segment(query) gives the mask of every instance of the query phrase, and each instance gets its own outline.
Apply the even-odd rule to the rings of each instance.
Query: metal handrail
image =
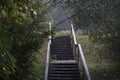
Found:
[[[79,55],[78,58],[75,59],[79,60],[80,57],[82,62],[83,68],[85,71],[87,78],[87,80],[91,80],[90,74],[88,69],[84,55],[82,48],[80,44],[77,44],[76,36],[75,33],[74,28],[72,23],[71,25],[71,32],[72,30],[71,34],[72,32],[73,43],[74,41],[73,46],[75,48],[72,48],[76,50],[74,50],[75,56],[77,56],[77,50],[76,52],[77,48],[79,53],[78,54]],[[83,74],[84,76],[84,73]]]
[[[82,44],[78,44],[79,57],[81,57],[81,60],[86,73],[87,77],[88,80],[91,80],[90,74],[88,69],[84,55],[81,45]]]
[[[46,59],[46,64],[45,73],[44,80],[48,80],[48,71],[50,59],[50,52],[51,40],[51,23],[49,23],[49,29],[50,33],[49,40],[47,48],[47,52]]]
[[[48,44],[47,50],[46,63],[45,74],[45,76],[44,80],[48,80],[48,69],[49,65],[50,53],[50,49],[51,41],[49,41]]]
[[[71,28],[73,40],[75,45],[77,45],[77,42],[75,33],[74,28],[72,22],[71,24]]]

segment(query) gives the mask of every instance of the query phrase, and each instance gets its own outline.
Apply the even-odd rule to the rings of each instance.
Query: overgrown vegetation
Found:
[[[120,8],[119,10],[120,6],[120,2],[119,0],[113,1],[115,0],[85,0],[87,1],[79,0],[73,0],[75,1],[66,0],[67,6],[70,10],[72,10],[73,13],[70,14],[75,15],[72,18],[73,22],[79,29],[83,30],[84,33],[89,35],[94,41],[95,42],[100,42],[104,43],[105,46],[106,44],[107,49],[108,49],[114,53],[116,57],[116,53],[119,57],[120,55],[118,54],[120,49],[118,48],[120,48],[119,44],[120,38],[119,36],[120,32],[120,21],[119,23],[120,19],[119,17],[120,15]]]
[[[44,74],[45,70],[45,66],[46,62],[45,64],[46,60],[46,56],[47,48],[46,49],[47,45],[47,41],[45,41],[44,46],[43,44],[41,49],[39,49],[39,53],[37,53],[34,57],[33,62],[32,60],[32,65],[30,69],[30,73],[32,74],[29,74],[29,76],[28,80],[44,80],[44,76],[45,72]]]
[[[32,72],[33,71],[37,71],[40,67],[35,60],[34,62],[35,55],[39,53],[39,50],[42,46],[45,40],[48,35],[48,30],[47,32],[48,27],[48,23],[49,17],[46,13],[47,13],[46,11],[43,15],[43,12],[45,8],[43,2],[43,0],[37,0],[33,1],[29,0],[1,0],[0,3],[0,80],[37,80],[41,77],[36,78],[37,75]],[[35,70],[34,65],[35,66],[37,66]]]
[[[120,78],[120,68],[119,70],[120,65],[119,63],[120,57],[120,53],[119,55],[120,49],[120,35],[119,37],[120,31],[120,10],[120,1],[118,0],[76,0],[70,1],[72,0],[66,0],[67,6],[65,7],[69,9],[70,11],[71,9],[72,20],[75,26],[81,31],[79,35],[78,33],[78,41],[81,41],[83,47],[86,54],[87,58],[86,58],[89,64],[90,70],[91,68],[92,76],[93,80],[119,80]]]
[[[70,30],[62,30],[64,31],[60,30],[62,31],[57,32],[59,31],[54,32],[54,36],[70,36],[71,33]]]
[[[78,43],[81,43],[82,45],[82,46],[85,56],[87,63],[91,76],[92,80],[115,80],[115,79],[119,80],[120,78],[120,68],[119,70],[120,65],[118,61],[114,61],[113,58],[112,54],[111,56],[112,53],[105,53],[110,51],[105,51],[109,49],[106,49],[104,44],[103,44],[92,42],[88,35],[84,35],[80,34],[77,33],[77,39]]]
[[[103,44],[93,42],[90,38],[89,35],[84,34],[80,33],[82,32],[78,30],[77,32],[76,30],[76,34],[77,42],[81,44],[83,49],[83,50],[86,60],[90,73],[92,80],[119,80],[120,78],[120,71],[119,66],[120,68],[120,63],[118,61],[114,61],[113,58],[113,56],[111,54],[113,53],[105,53],[110,51],[105,51],[109,49],[105,49],[105,45]],[[70,34],[71,34],[69,30],[64,30],[66,31],[62,31],[56,32],[55,36],[62,36],[62,35],[66,36],[70,36]]]

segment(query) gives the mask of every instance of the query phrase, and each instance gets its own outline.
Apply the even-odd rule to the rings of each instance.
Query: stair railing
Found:
[[[75,60],[77,58],[76,55],[77,55],[76,52],[77,42],[75,33],[74,28],[72,22],[71,24],[71,32],[72,36],[71,34],[72,40],[73,51],[75,54]]]
[[[45,73],[44,80],[48,80],[48,71],[50,60],[50,52],[51,40],[51,21],[49,24],[49,39],[47,47],[47,51],[46,60],[46,64]]]
[[[75,54],[75,58],[78,63],[79,64],[77,65],[82,65],[83,69],[82,76],[81,75],[82,80],[87,80],[85,79],[90,80],[91,80],[90,74],[88,69],[84,55],[81,45],[82,44],[77,44],[76,36],[75,33],[74,28],[72,23],[71,25],[71,29],[72,39],[73,53]],[[80,60],[81,60],[81,61],[80,62]],[[81,63],[82,63],[83,64],[81,64]]]

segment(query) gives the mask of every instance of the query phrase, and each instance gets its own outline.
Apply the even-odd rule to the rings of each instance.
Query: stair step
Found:
[[[66,65],[77,65],[75,60],[57,60],[59,61],[54,61],[50,64],[53,65],[63,65],[61,66]]]
[[[71,42],[71,40],[69,39],[53,39],[52,42],[56,42],[63,41],[67,41]]]
[[[74,52],[70,50],[52,50],[51,53],[66,53],[70,54]]]
[[[59,51],[57,52],[61,51],[72,52],[72,50],[70,49],[52,49],[52,51]]]
[[[59,61],[55,61],[51,62],[50,67],[51,68],[62,68],[66,67],[71,68],[75,68],[79,66],[77,65],[75,60],[61,60]]]
[[[52,59],[57,59],[55,60],[59,59],[63,59],[63,60],[67,59],[73,60],[75,58],[72,56],[52,56],[51,60]],[[72,59],[70,59],[70,58],[71,58]]]
[[[73,48],[69,46],[65,47],[63,46],[54,46],[56,47],[51,47],[51,49],[71,49],[72,51]]]
[[[62,58],[57,58],[54,60],[74,60],[74,58],[72,57],[66,57]]]
[[[72,52],[66,52],[60,51],[62,52],[53,51],[55,52],[51,52],[51,55],[56,55],[57,57],[57,55],[61,56],[64,55],[73,56]]]
[[[69,50],[70,51],[62,50],[51,50],[51,54],[55,54],[53,53],[58,54],[63,54],[61,53],[65,54],[70,55],[72,54],[73,56],[73,51]]]
[[[67,57],[74,57],[71,55],[63,55],[59,54],[61,55],[51,55],[51,57],[55,58],[60,57],[64,57],[62,58]]]
[[[50,67],[49,69],[53,71],[53,70],[56,71],[54,70],[61,71],[77,71],[78,70],[77,67],[69,67],[65,66],[67,67],[62,68],[64,67]]]
[[[52,40],[60,40],[61,39],[66,40],[70,40],[72,38],[68,37],[57,37]]]
[[[51,41],[53,42],[72,42],[70,40],[66,39],[57,39],[55,40]]]
[[[60,47],[65,48],[73,48],[69,45],[61,44],[59,45],[51,45],[51,48],[57,48],[55,47],[60,48],[62,48]]]
[[[53,42],[51,43],[55,42],[53,43],[62,42],[67,42],[67,43],[72,41],[68,39],[56,39],[51,41]]]
[[[70,49],[53,49],[50,51],[57,51],[60,52],[58,51],[68,52],[72,52],[72,50]]]
[[[49,71],[50,74],[79,74],[79,72],[77,71],[56,71],[52,72],[54,71]]]
[[[61,56],[73,56],[72,52],[68,52],[60,51],[62,52],[55,51],[50,53],[52,54],[50,55],[53,55],[58,56],[56,55]]]
[[[74,78],[68,77],[64,78],[62,77],[49,77],[49,79],[47,80],[80,80],[80,77],[76,77]]]
[[[62,37],[61,38],[55,37],[57,38],[52,39],[52,41],[57,41],[62,40],[66,40],[70,41],[71,39],[72,38],[68,38]]]
[[[78,66],[75,60],[74,59],[73,50],[71,46],[71,40],[70,36],[60,36],[62,37],[57,37],[53,39],[52,38],[51,50],[50,54],[51,52],[51,62],[49,66],[48,73],[48,80],[80,80],[80,74]]]
[[[65,74],[61,73],[63,74],[49,74],[50,77],[79,77],[80,75],[75,73],[71,74],[67,74],[69,73]]]
[[[74,52],[69,52],[65,51],[66,52],[62,51],[60,52],[56,51],[52,51],[54,52],[51,52],[51,54],[58,55],[68,55],[69,57],[69,55],[73,56],[73,54],[72,53]]]
[[[63,43],[58,42],[60,43],[53,43],[52,42],[51,47],[71,47],[71,44],[69,43],[70,44],[66,43],[61,42]]]

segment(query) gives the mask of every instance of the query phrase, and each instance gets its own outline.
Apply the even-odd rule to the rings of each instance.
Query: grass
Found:
[[[88,35],[83,35],[77,34],[77,37],[76,35],[78,43],[81,43],[85,56],[87,62],[88,68],[89,68],[92,79],[93,80],[120,80],[120,63],[113,61],[112,57],[110,56],[109,52],[107,53],[104,47],[104,44],[95,43],[90,40]]]
[[[29,75],[29,80],[44,80],[45,69],[46,59],[47,45],[48,41],[49,40],[45,41],[44,45],[42,47],[39,51],[38,54],[37,52],[32,63],[33,65],[30,70],[31,75]],[[65,36],[70,35],[70,31],[66,30],[67,31],[61,31],[58,33],[59,32],[55,32],[55,36],[58,36],[65,35],[63,36],[67,35]]]
[[[95,43],[94,43],[90,40],[88,35],[82,35],[78,34],[76,36],[77,38],[77,42],[80,43],[81,43],[84,53],[87,63],[88,67],[89,68],[92,79],[93,80],[120,80],[120,63],[113,61],[109,53],[106,53],[106,49],[105,51],[104,46],[103,44]],[[45,65],[46,53],[47,42],[46,41],[44,45],[43,46],[41,50],[40,48],[40,53],[36,55],[36,57],[37,61],[35,62],[33,62],[35,68],[33,70],[33,74],[37,76],[36,78],[32,79],[33,80],[44,80]],[[55,36],[66,36],[70,35],[70,31],[66,30],[65,31],[55,32]]]
[[[71,34],[70,30],[64,30],[62,31],[56,32],[55,31],[54,36],[70,36],[70,32]]]
[[[30,70],[31,75],[29,75],[29,80],[44,80],[45,69],[46,59],[47,43],[47,41],[45,41],[44,45],[42,47],[39,51],[38,54],[37,52],[32,62],[32,66],[33,65]]]
[[[120,63],[113,61],[113,60],[110,53],[108,52],[110,51],[106,51],[104,44],[97,43],[92,41],[91,40],[88,35],[84,35],[78,32],[77,32],[76,36],[77,40],[77,42],[81,44],[83,49],[84,53],[87,63],[92,79],[93,80],[120,80]],[[65,31],[56,32],[56,36],[65,36],[70,35],[70,31],[67,30]]]
[[[44,3],[48,2],[48,0],[43,0],[43,4]]]

